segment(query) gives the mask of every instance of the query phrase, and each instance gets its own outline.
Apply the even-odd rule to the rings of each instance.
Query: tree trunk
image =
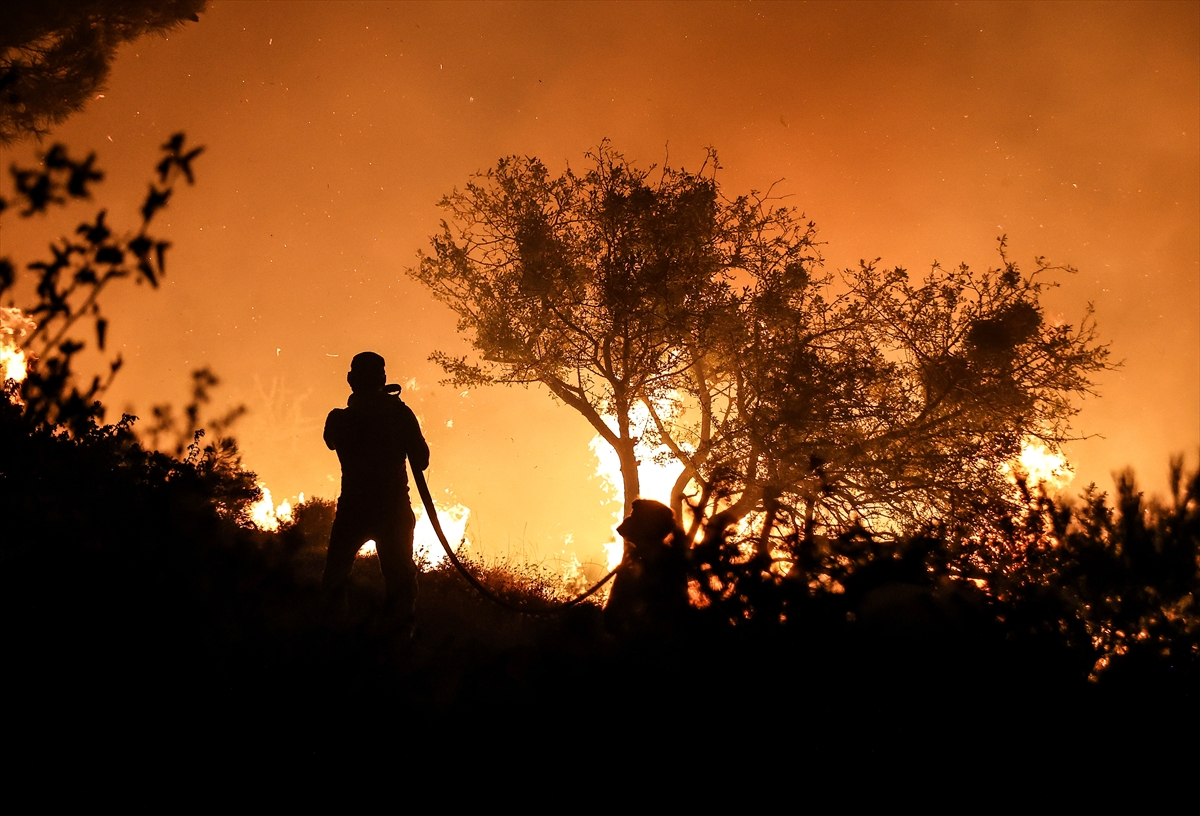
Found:
[[[696,475],[696,469],[686,464],[673,485],[670,500],[670,505],[678,524],[682,527],[685,522],[683,514],[684,498],[684,490]]]
[[[621,437],[616,448],[619,458],[623,485],[624,517],[628,517],[632,512],[632,504],[634,500],[640,497],[640,484],[636,458],[633,441],[627,437]]]
[[[769,487],[763,490],[763,503],[765,510],[765,517],[756,548],[758,558],[764,561],[771,561],[770,534],[777,517],[778,507],[778,489]]]
[[[635,448],[636,442],[630,435],[629,404],[622,394],[617,393],[616,400],[618,435],[613,445],[618,455],[622,477],[624,510],[623,508],[623,518],[627,518],[632,514],[632,502],[640,496],[640,485]]]

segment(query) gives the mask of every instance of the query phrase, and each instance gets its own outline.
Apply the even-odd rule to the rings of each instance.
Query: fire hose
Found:
[[[599,581],[583,593],[565,602],[560,602],[548,607],[527,607],[508,601],[489,590],[479,579],[474,576],[458,558],[448,542],[442,529],[433,499],[423,474],[420,470],[413,467],[412,471],[417,488],[434,530],[451,563],[478,592],[498,605],[519,613],[533,615],[550,615],[560,613],[569,608],[579,604],[594,594],[619,572],[620,565],[613,569]]]

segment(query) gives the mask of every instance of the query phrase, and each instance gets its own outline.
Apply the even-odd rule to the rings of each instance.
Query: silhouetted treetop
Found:
[[[454,310],[477,358],[433,356],[459,384],[539,382],[583,416],[620,457],[627,514],[640,492],[638,463],[653,455],[682,466],[669,502],[692,540],[706,524],[714,537],[750,516],[737,535],[750,538],[762,559],[798,559],[799,542],[864,524],[876,533],[899,534],[955,512],[994,522],[1020,503],[1008,467],[1029,439],[1054,448],[1070,437],[1076,397],[1092,392],[1092,376],[1107,367],[1107,348],[1099,342],[1089,306],[1078,324],[1047,320],[1040,300],[1056,268],[1038,257],[1029,271],[1019,268],[999,239],[999,267],[984,270],[936,265],[920,279],[870,262],[835,275],[823,269],[814,224],[770,194],[755,192],[729,197],[720,190],[712,150],[698,173],[671,167],[640,169],[605,142],[586,157],[586,168],[553,176],[537,158],[507,157],[442,199],[448,218],[411,274]]]
[[[0,258],[0,299],[19,293],[28,299],[20,309],[6,308],[0,322],[30,360],[28,376],[18,385],[26,419],[33,425],[59,425],[74,429],[103,414],[99,399],[122,364],[120,355],[113,359],[105,376],[94,376],[90,386],[81,387],[72,368],[73,359],[87,344],[76,331],[80,323],[92,323],[97,349],[106,351],[109,324],[99,301],[106,287],[125,278],[157,287],[166,272],[165,262],[170,243],[154,236],[149,232],[154,216],[168,204],[179,178],[194,182],[192,164],[204,148],[187,148],[182,132],[161,145],[165,154],[155,167],[157,182],[151,184],[140,211],[141,223],[137,232],[120,232],[108,223],[108,211],[102,208],[92,221],[83,221],[71,237],[63,237],[50,244],[51,257],[23,265],[36,279],[32,287],[20,285],[19,266],[6,257]],[[10,200],[0,197],[0,214],[14,204],[21,217],[29,218],[74,201],[91,199],[92,186],[104,180],[93,153],[81,160],[73,158],[64,146],[56,144],[44,154],[38,167],[11,167],[16,195]],[[8,324],[21,324],[16,332]]]
[[[32,135],[42,139],[52,128],[83,108],[87,101],[104,88],[116,51],[122,45],[148,33],[164,33],[190,21],[197,22],[206,0],[46,0],[42,2],[5,3],[0,10],[0,145]]]

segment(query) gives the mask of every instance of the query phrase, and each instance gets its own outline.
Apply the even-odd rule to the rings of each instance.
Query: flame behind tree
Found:
[[[555,179],[537,159],[509,157],[442,199],[450,217],[411,273],[456,312],[478,360],[433,355],[459,385],[538,382],[585,417],[619,460],[625,515],[642,491],[638,457],[658,448],[682,467],[668,499],[693,541],[703,527],[742,529],[752,517],[760,555],[861,522],[877,532],[899,532],[954,513],[996,518],[1013,509],[1006,468],[1031,438],[1055,452],[1070,436],[1075,397],[1092,392],[1090,376],[1106,367],[1107,349],[1098,343],[1089,308],[1078,327],[1046,321],[1040,299],[1053,268],[1039,258],[1030,274],[1009,260],[1002,237],[999,269],[941,268],[914,282],[903,268],[884,270],[869,262],[836,276],[823,270],[814,224],[766,194],[722,197],[711,150],[699,173],[667,167],[656,173],[638,169],[604,142],[581,174],[568,170]]]
[[[433,256],[423,256],[411,274],[460,315],[460,329],[472,333],[483,365],[435,354],[459,385],[542,382],[556,397],[582,414],[620,459],[625,512],[640,493],[635,448],[646,427],[639,427],[633,413],[639,402],[664,397],[680,371],[690,365],[684,341],[706,336],[710,310],[724,305],[709,286],[722,272],[715,180],[704,176],[665,168],[656,183],[605,144],[589,156],[594,166],[581,176],[569,170],[554,180],[538,160],[512,157],[442,200],[453,219],[433,241]]]
[[[1029,487],[1040,488],[1052,494],[1060,492],[1069,485],[1074,478],[1074,469],[1062,454],[1052,451],[1038,440],[1026,440],[1016,461],[1011,464],[1007,471],[1010,479],[1015,482],[1022,478]]]
[[[426,509],[422,506],[414,509],[416,520],[413,547],[413,558],[424,569],[438,567],[446,558],[445,551],[430,522],[425,522]],[[457,553],[463,545],[470,546],[466,530],[470,514],[470,509],[458,503],[448,504],[434,502],[443,531],[452,550]],[[361,558],[377,555],[376,541],[372,539],[367,541],[356,555]]]
[[[186,147],[184,134],[178,133],[161,146],[165,154],[155,166],[155,177],[140,209],[140,225],[136,231],[119,231],[108,223],[108,210],[101,209],[92,221],[81,222],[73,234],[50,243],[51,258],[23,265],[34,279],[31,286],[18,278],[18,267],[8,258],[0,258],[0,298],[10,299],[12,293],[32,295],[22,309],[6,309],[1,342],[14,343],[27,367],[20,385],[7,384],[4,394],[24,432],[63,431],[79,440],[111,432],[97,426],[105,409],[99,400],[122,365],[119,355],[110,362],[106,373],[81,382],[73,367],[75,356],[86,347],[89,327],[98,351],[106,352],[109,325],[101,306],[101,296],[113,283],[127,278],[156,288],[166,272],[165,263],[169,243],[150,234],[152,223],[172,197],[178,180],[194,181],[192,164],[203,149]],[[21,217],[36,217],[54,207],[91,198],[94,185],[104,178],[93,153],[78,161],[61,145],[55,145],[43,154],[39,167],[12,169],[16,195],[9,199],[0,198],[0,213],[15,208]],[[207,445],[199,444],[204,431],[197,429],[174,452],[181,466],[209,484],[209,494],[222,512],[237,516],[249,501],[259,498],[252,474],[242,470],[233,441],[222,437]],[[217,383],[210,371],[200,370],[195,375],[206,402],[208,388]],[[112,433],[134,436],[133,417],[124,417]],[[241,412],[236,408],[222,419],[221,430]],[[189,405],[188,422],[195,420]]]
[[[292,506],[289,500],[285,499],[277,505],[273,501],[271,490],[260,482],[256,484],[260,492],[260,498],[245,508],[244,519],[246,523],[260,530],[271,532],[279,530],[281,526],[291,523],[294,519]],[[298,502],[303,505],[305,495],[301,493]]]
[[[22,313],[20,309],[13,307],[0,307],[0,384],[9,382],[22,383],[27,375],[28,360],[23,347],[25,340],[36,328],[36,324]]]
[[[141,225],[136,233],[119,233],[109,225],[107,210],[99,210],[93,221],[81,223],[72,235],[50,244],[52,258],[27,264],[25,268],[37,276],[33,302],[21,311],[31,327],[11,336],[27,359],[34,358],[20,389],[26,419],[34,425],[60,425],[77,432],[102,415],[101,397],[122,365],[120,355],[111,361],[105,376],[95,375],[89,385],[80,385],[72,368],[73,359],[87,344],[76,332],[80,324],[91,324],[97,349],[105,353],[109,324],[102,311],[99,297],[113,282],[129,278],[156,288],[165,273],[165,257],[170,244],[149,234],[152,221],[167,204],[180,177],[193,184],[192,163],[203,148],[186,149],[183,134],[176,134],[162,147],[166,154],[156,167],[157,181],[152,183],[140,211]],[[0,199],[0,213],[15,203],[22,217],[33,217],[74,200],[90,200],[93,186],[104,178],[93,153],[82,160],[73,159],[62,145],[55,145],[43,155],[40,167],[12,169],[16,187],[14,200]],[[17,289],[17,269],[9,258],[0,258],[0,298]]]

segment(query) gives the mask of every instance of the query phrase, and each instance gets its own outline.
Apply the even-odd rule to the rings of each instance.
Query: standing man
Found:
[[[367,540],[374,538],[385,583],[389,610],[411,628],[417,594],[417,571],[412,557],[415,517],[409,499],[405,458],[417,472],[428,468],[429,450],[414,412],[399,399],[399,386],[386,386],[385,360],[373,352],[362,352],[353,358],[347,380],[352,390],[347,407],[330,411],[324,429],[324,443],[337,453],[342,469],[341,493],[331,533],[322,587],[330,599],[339,603],[344,596],[357,552]]]

